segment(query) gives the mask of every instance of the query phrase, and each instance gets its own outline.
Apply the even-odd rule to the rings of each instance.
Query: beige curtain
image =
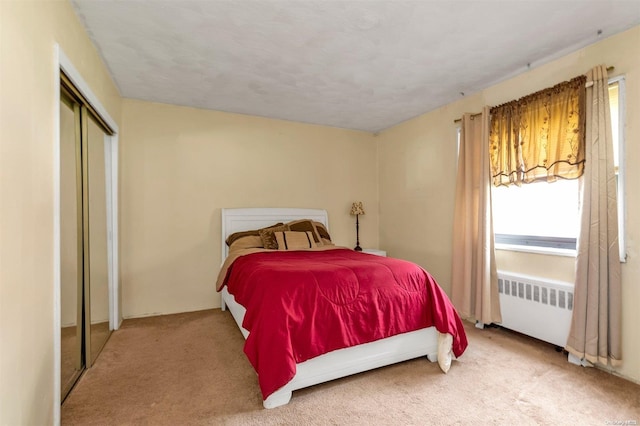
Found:
[[[474,319],[486,324],[501,322],[496,266],[494,252],[494,238],[492,226],[489,155],[489,108],[485,106],[481,115],[473,117],[469,114],[465,114],[462,119],[455,201],[452,274],[452,301],[461,316]]]
[[[584,116],[582,112],[584,101],[585,76],[581,76],[506,104],[491,108],[490,142],[491,172],[494,186],[528,183],[539,181],[553,182],[559,178],[576,179],[582,175],[584,166]]]
[[[585,172],[581,182],[581,228],[578,240],[573,318],[566,349],[573,355],[590,362],[616,366],[621,363],[621,272],[618,237],[616,176],[614,170],[607,72],[605,66],[598,66],[587,73],[586,108],[586,159]]]

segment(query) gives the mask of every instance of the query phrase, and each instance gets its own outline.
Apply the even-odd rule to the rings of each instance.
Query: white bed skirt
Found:
[[[273,408],[287,404],[291,399],[292,391],[388,365],[420,357],[425,356],[432,362],[438,361],[442,369],[446,372],[451,363],[451,336],[439,334],[433,326],[428,328],[401,334],[369,343],[333,351],[319,356],[296,365],[297,371],[295,377],[288,383],[263,401],[264,408]],[[249,332],[242,327],[242,320],[246,311],[224,287],[222,291],[222,310],[228,308],[246,340]]]

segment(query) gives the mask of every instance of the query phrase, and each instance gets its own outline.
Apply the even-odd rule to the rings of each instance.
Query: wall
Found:
[[[626,75],[626,149],[624,155],[626,160],[627,244],[628,262],[622,265],[623,293],[623,349],[624,365],[615,373],[640,382],[640,335],[637,331],[640,315],[637,305],[640,300],[640,173],[640,122],[637,118],[640,113],[640,27],[635,27],[529,71],[451,104],[382,132],[378,137],[380,202],[380,245],[392,255],[413,260],[431,270],[445,290],[450,291],[452,222],[454,202],[456,155],[455,120],[465,112],[478,113],[483,105],[497,105],[520,97],[584,73],[596,65],[603,64],[616,67],[609,76]],[[569,281],[574,279],[574,262],[572,258],[561,258],[532,254],[497,251],[497,264],[499,269],[515,270],[532,275],[547,275],[551,278]]]
[[[376,147],[373,136],[367,133],[235,114],[130,100],[123,103],[123,123],[120,144],[120,177],[121,275],[124,317],[132,317],[180,312],[219,307],[220,301],[214,286],[221,262],[221,208],[246,207],[295,207],[328,209],[331,234],[338,245],[355,246],[355,220],[349,214],[351,203],[357,200],[363,201],[366,211],[360,222],[361,244],[365,247],[377,247],[377,218]]]
[[[2,0],[0,4],[0,145],[0,424],[21,425],[51,424],[54,420],[54,373],[53,286],[54,148],[56,121],[55,116],[57,84],[55,80],[54,43],[58,43],[114,119],[120,121],[120,96],[96,51],[67,1],[20,1]]]
[[[430,271],[443,288],[448,292],[451,270],[452,230],[457,150],[456,142],[457,134],[452,117],[459,117],[464,110],[463,106],[454,104],[421,116],[382,132],[378,137],[379,159],[380,215],[380,248],[387,250],[388,255],[413,261]],[[481,103],[478,99],[470,108],[474,111],[481,109]]]

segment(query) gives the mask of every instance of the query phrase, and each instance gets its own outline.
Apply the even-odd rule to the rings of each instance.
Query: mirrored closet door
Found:
[[[61,248],[61,383],[62,401],[66,397],[84,370],[93,364],[111,333],[110,320],[110,267],[108,233],[107,161],[108,153],[105,138],[112,133],[63,74],[61,84],[60,123]]]

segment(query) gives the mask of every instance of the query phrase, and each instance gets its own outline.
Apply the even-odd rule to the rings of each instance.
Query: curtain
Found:
[[[582,111],[584,103],[585,76],[581,76],[552,87],[491,109],[490,143],[491,173],[494,186],[528,183],[539,181],[553,182],[559,178],[576,179],[582,175],[584,166],[584,124]]]
[[[501,322],[497,276],[494,252],[494,238],[492,225],[489,156],[489,108],[485,106],[481,115],[474,117],[466,113],[462,118],[455,200],[452,274],[452,301],[461,316],[475,319],[486,324]]]
[[[614,169],[607,73],[605,66],[598,66],[587,73],[586,107],[586,165],[584,175],[580,181],[581,213],[581,228],[577,246],[576,276],[572,322],[566,349],[572,354],[583,360],[616,366],[621,365],[621,272],[618,237],[617,204],[617,183]]]

